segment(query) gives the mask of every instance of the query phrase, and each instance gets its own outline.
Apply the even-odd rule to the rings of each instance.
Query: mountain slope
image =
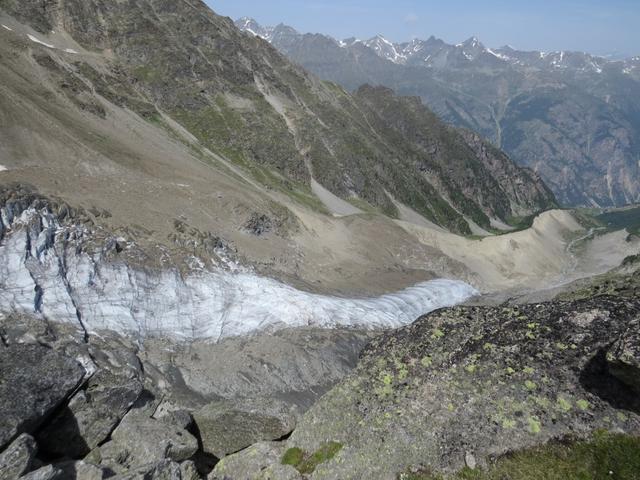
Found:
[[[249,172],[261,183],[287,194],[293,193],[308,203],[317,204],[311,191],[312,178],[341,199],[364,203],[391,216],[398,216],[395,200],[406,204],[431,221],[461,233],[471,233],[462,215],[479,209],[488,217],[504,211],[499,220],[505,223],[510,215],[530,214],[546,208],[554,202],[544,191],[536,205],[520,205],[518,198],[501,205],[462,195],[452,197],[453,204],[442,199],[442,193],[403,160],[403,145],[390,141],[370,126],[355,99],[339,88],[322,82],[288,61],[262,40],[241,34],[230,21],[214,14],[201,2],[171,2],[156,0],[116,3],[98,1],[84,2],[53,2],[45,9],[38,8],[39,2],[17,2],[5,0],[0,4],[7,12],[39,29],[41,42],[51,42],[43,34],[55,29],[64,32],[86,50],[109,58],[106,65],[96,66],[89,62],[75,62],[68,68],[61,68],[58,62],[48,60],[45,52],[39,52],[39,65],[51,74],[69,78],[68,82],[84,86],[79,91],[65,90],[75,103],[84,102],[78,97],[96,94],[110,101],[124,105],[151,121],[165,122],[160,112],[172,118],[209,149],[224,156]],[[541,188],[532,181],[528,186],[535,191]],[[99,104],[101,100],[88,100],[84,103]]]
[[[562,203],[569,205],[587,205],[614,206],[640,201],[639,159],[640,153],[640,66],[638,57],[624,61],[611,61],[580,52],[522,52],[509,47],[492,50],[473,37],[458,45],[449,45],[435,37],[396,45],[380,36],[366,41],[351,39],[340,42],[323,35],[302,35],[282,25],[271,30],[268,40],[291,59],[325,79],[337,82],[352,91],[365,83],[390,87],[400,94],[418,96],[446,122],[476,131],[507,152],[518,164],[530,167],[540,174]]]

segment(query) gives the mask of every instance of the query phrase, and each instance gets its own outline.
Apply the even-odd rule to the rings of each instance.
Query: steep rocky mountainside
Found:
[[[533,174],[517,171],[519,180],[514,192],[512,178],[497,177],[492,194],[478,195],[482,187],[471,187],[466,183],[481,169],[483,178],[492,174],[490,162],[509,164],[509,160],[496,152],[488,159],[473,148],[465,150],[463,183],[457,183],[454,177],[432,179],[420,169],[440,161],[429,150],[414,148],[409,139],[381,128],[385,118],[370,107],[365,115],[362,104],[339,87],[319,80],[288,61],[264,41],[241,34],[229,20],[213,14],[203,2],[173,2],[157,0],[119,2],[89,1],[46,2],[2,0],[0,7],[14,18],[35,28],[35,39],[54,48],[55,36],[76,42],[86,54],[79,55],[76,48],[54,50],[31,42],[32,54],[16,33],[3,29],[2,35],[12,42],[13,51],[22,53],[6,67],[16,74],[20,63],[35,62],[40,76],[51,77],[61,93],[78,108],[107,120],[109,115],[104,101],[135,111],[148,121],[166,127],[176,122],[205,147],[231,160],[262,184],[316,206],[321,205],[312,192],[315,181],[335,195],[364,209],[373,208],[394,217],[399,216],[397,202],[405,203],[432,222],[461,233],[471,233],[466,216],[488,229],[491,217],[502,222],[552,207],[554,198]],[[451,130],[439,147],[450,158],[468,142],[463,135]]]
[[[630,258],[622,270],[599,279],[583,289],[545,303],[515,306],[508,303],[495,307],[458,307],[440,310],[417,320],[414,324],[376,338],[363,350],[356,370],[315,404],[304,416],[288,441],[279,443],[262,443],[219,462],[212,478],[261,478],[258,472],[282,463],[293,466],[301,473],[313,472],[312,479],[374,478],[378,479],[417,478],[441,478],[436,474],[457,472],[467,466],[465,478],[476,478],[472,469],[485,468],[504,455],[554,440],[563,440],[566,444],[589,437],[598,429],[640,436],[640,352],[637,345],[640,326],[638,259]],[[615,465],[616,476],[626,465]]]
[[[388,86],[403,95],[417,95],[437,114],[449,123],[474,130],[507,152],[518,164],[530,167],[540,174],[564,205],[614,206],[637,202],[640,198],[639,166],[640,146],[640,57],[623,61],[612,61],[580,52],[524,52],[508,47],[492,50],[474,38],[454,46],[435,38],[395,44],[379,36],[366,41],[352,39],[340,41],[321,35],[301,34],[284,25],[273,28],[264,28],[246,18],[236,22],[240,28],[265,38],[291,59],[325,79],[337,82],[352,91],[365,83]]]

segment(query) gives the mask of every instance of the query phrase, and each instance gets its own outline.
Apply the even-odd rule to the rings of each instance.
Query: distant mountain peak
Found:
[[[404,64],[408,57],[402,52],[402,48],[400,46],[393,43],[381,35],[378,35],[364,42],[364,44],[375,51],[380,56],[394,63]]]
[[[457,46],[476,48],[484,48],[484,46],[477,37],[473,36],[472,36]]]

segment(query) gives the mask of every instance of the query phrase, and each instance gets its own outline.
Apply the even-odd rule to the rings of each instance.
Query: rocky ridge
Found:
[[[355,90],[363,84],[382,85],[396,90],[399,94],[417,96],[442,119],[451,124],[473,130],[510,155],[516,163],[534,169],[554,192],[562,205],[621,206],[639,201],[638,160],[640,142],[639,107],[637,100],[640,87],[640,69],[637,57],[621,60],[613,60],[580,52],[525,52],[509,47],[490,49],[475,37],[454,46],[434,37],[398,44],[379,36],[366,40],[351,39],[340,41],[322,34],[302,34],[287,26],[264,28],[244,18],[236,24],[243,30],[250,22],[255,32],[268,31],[263,37],[291,59],[324,79],[336,82],[349,90]]]

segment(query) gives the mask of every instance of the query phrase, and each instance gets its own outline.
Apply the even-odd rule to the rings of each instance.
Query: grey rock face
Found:
[[[198,441],[190,433],[175,425],[149,418],[144,411],[132,410],[124,418],[111,435],[111,440],[99,448],[102,459],[102,465],[108,466],[118,473],[127,473],[133,469],[153,463],[157,464],[166,460],[180,462],[190,459],[198,449]]]
[[[22,434],[0,454],[0,480],[12,480],[21,476],[29,470],[31,466],[34,457],[37,452],[37,446],[33,437],[27,434]]]
[[[25,432],[32,432],[42,424],[43,420],[71,394],[80,384],[85,374],[84,369],[74,360],[58,353],[51,349],[38,345],[15,345],[0,349],[0,403],[3,412],[0,418],[0,449],[19,434]]]
[[[269,408],[269,401],[265,399],[265,404],[254,408],[240,402],[220,401],[211,403],[194,413],[194,420],[202,439],[202,447],[205,452],[222,458],[229,454],[237,452],[257,442],[275,440],[291,432],[295,426],[295,421],[293,415],[285,409]]]

